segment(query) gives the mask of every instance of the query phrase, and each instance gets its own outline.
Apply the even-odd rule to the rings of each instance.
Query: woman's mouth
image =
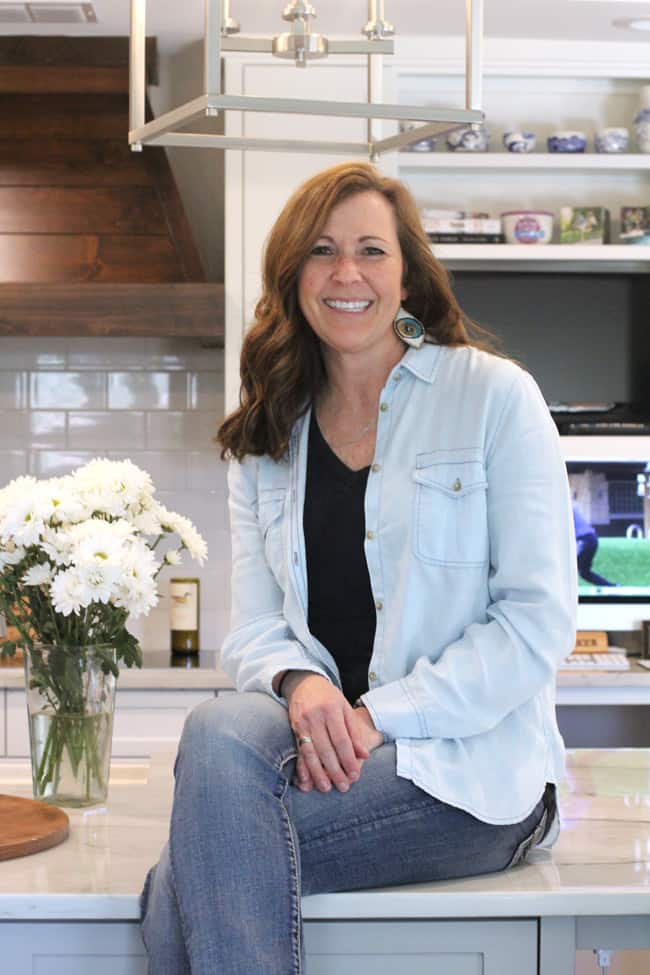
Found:
[[[330,308],[337,311],[352,313],[361,313],[367,310],[373,302],[370,300],[344,300],[324,299],[324,303]]]

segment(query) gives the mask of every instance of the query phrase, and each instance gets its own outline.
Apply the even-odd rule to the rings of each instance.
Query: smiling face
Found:
[[[369,190],[352,195],[333,208],[321,234],[304,263],[298,279],[298,300],[305,318],[322,343],[325,355],[333,353],[345,354],[366,353],[393,360],[404,352],[404,348],[391,326],[406,293],[402,284],[404,264],[398,239],[394,212],[389,202],[378,192]]]

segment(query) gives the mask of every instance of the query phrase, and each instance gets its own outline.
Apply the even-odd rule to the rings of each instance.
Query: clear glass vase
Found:
[[[105,801],[107,795],[111,752],[116,679],[113,671],[116,659],[115,649],[110,646],[59,647],[35,643],[31,649],[25,648],[24,659],[31,755],[33,794],[37,798],[56,805],[78,807],[93,805]]]

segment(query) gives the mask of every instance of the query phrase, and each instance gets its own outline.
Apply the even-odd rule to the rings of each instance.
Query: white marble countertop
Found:
[[[559,671],[557,679],[557,687],[561,693],[558,697],[558,703],[574,703],[569,689],[579,690],[586,688],[596,689],[596,698],[598,691],[620,691],[621,703],[650,703],[650,670],[645,669],[633,658],[628,671]],[[233,689],[231,680],[218,666],[187,669],[180,667],[147,667],[147,653],[144,654],[144,668],[121,668],[118,686],[124,689],[141,690],[204,689],[222,690]],[[0,666],[0,688],[18,689],[25,686],[22,666]],[[614,703],[604,699],[603,703]],[[590,703],[600,703],[596,700]]]
[[[220,690],[233,689],[233,685],[229,677],[218,667],[205,667],[189,669],[172,667],[146,667],[146,654],[143,668],[121,668],[118,680],[118,688],[133,690],[174,690],[201,689]],[[0,666],[0,688],[17,689],[24,688],[24,672],[22,666]]]
[[[619,915],[650,915],[650,749],[597,750],[569,751],[567,776],[560,790],[563,830],[553,852],[537,851],[531,862],[504,873],[450,882],[308,897],[303,904],[305,919],[360,917],[426,917],[430,918]],[[148,867],[155,862],[167,835],[172,789],[172,754],[164,754],[145,762],[114,762],[107,806],[84,810],[70,810],[70,836],[62,845],[41,853],[0,863],[0,920],[53,919],[136,920],[139,914],[139,893]],[[0,760],[0,792],[31,796],[29,765],[23,761]]]

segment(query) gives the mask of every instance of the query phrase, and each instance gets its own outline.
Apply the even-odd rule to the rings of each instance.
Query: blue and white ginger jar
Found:
[[[453,151],[473,151],[480,152],[487,151],[488,145],[488,132],[485,126],[481,125],[479,129],[475,130],[470,127],[463,128],[455,130],[449,133],[446,139],[447,147]]]
[[[520,153],[530,152],[534,149],[536,142],[536,137],[534,133],[525,131],[509,132],[503,133],[503,142],[505,147],[509,152]]]

